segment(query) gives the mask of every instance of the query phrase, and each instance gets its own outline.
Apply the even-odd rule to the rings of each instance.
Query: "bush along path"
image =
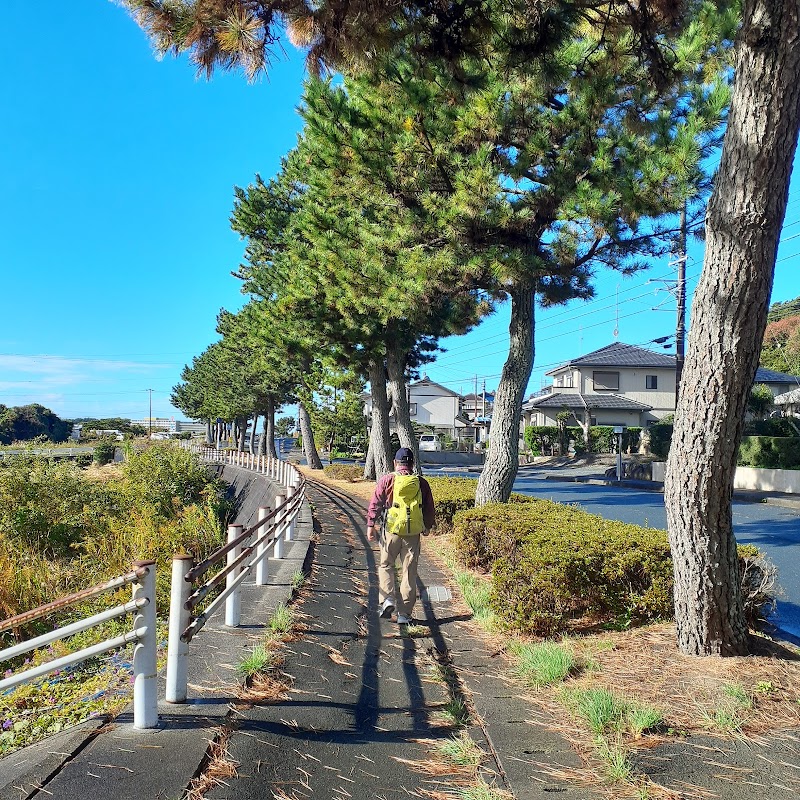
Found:
[[[311,575],[303,587],[302,600],[295,612],[300,625],[271,661],[267,674],[254,677],[253,703],[236,715],[236,724],[209,768],[209,777],[194,784],[207,798],[272,798],[298,800],[302,798],[372,798],[415,797],[474,800],[545,797],[554,790],[568,798],[590,797],[588,790],[536,773],[535,762],[549,760],[553,772],[579,764],[565,739],[522,722],[528,712],[503,678],[487,676],[497,655],[460,624],[469,616],[446,598],[441,574],[423,573],[424,600],[416,606],[415,624],[402,628],[378,617],[376,550],[365,541],[364,503],[318,483],[309,492],[319,530]],[[465,670],[478,693],[472,698],[462,682]],[[259,686],[266,686],[263,702],[258,701]],[[221,769],[225,777],[212,780]]]

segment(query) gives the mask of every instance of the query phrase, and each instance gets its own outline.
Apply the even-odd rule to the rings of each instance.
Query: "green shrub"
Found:
[[[101,466],[109,463],[114,460],[115,450],[115,445],[109,441],[101,441],[94,447],[93,454],[93,459],[95,463]]]
[[[650,435],[650,449],[653,454],[659,458],[666,459],[669,452],[673,431],[673,427],[672,423],[660,422],[650,427],[649,431]]]
[[[762,420],[753,420],[745,424],[744,435],[746,436],[794,437],[800,435],[800,422],[788,417],[779,417]]]
[[[800,469],[800,437],[747,436],[742,439],[739,451],[738,465],[771,469]]]
[[[436,510],[436,517],[435,528],[438,533],[448,532],[452,527],[453,516],[460,511],[474,508],[476,481],[470,478],[456,478],[434,477],[426,479],[431,487]]]
[[[570,620],[587,615],[612,620],[650,620],[669,616],[672,608],[672,565],[666,536],[663,532],[603,519],[575,508],[546,501],[537,501],[533,504],[510,506],[488,506],[461,514],[455,521],[457,548],[466,550],[469,558],[486,563],[493,557],[491,609],[509,626],[536,634],[551,634],[566,628]]]
[[[474,508],[474,504],[477,481],[471,478],[435,477],[426,479],[431,488],[436,510],[436,519],[435,526],[437,533],[447,533],[452,529],[454,517],[458,512]],[[512,503],[526,503],[531,502],[535,499],[527,495],[513,493],[508,501]]]
[[[360,480],[363,476],[363,468],[356,465],[348,464],[332,464],[323,467],[323,472],[326,476],[332,479],[353,482]]]
[[[210,479],[208,470],[194,454],[169,442],[157,442],[138,452],[131,448],[127,457],[124,472],[127,483],[127,491],[141,503],[146,502],[157,506],[159,513],[170,514],[173,508],[196,503],[203,503],[209,494],[221,491],[221,482]]]

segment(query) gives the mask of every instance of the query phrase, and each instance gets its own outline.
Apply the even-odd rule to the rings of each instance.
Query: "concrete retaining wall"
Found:
[[[734,482],[734,489],[757,491],[771,491],[789,494],[800,494],[800,470],[785,470],[743,467],[736,467]],[[665,475],[665,462],[652,462],[652,476],[654,481],[663,482]]]
[[[274,502],[277,492],[277,486],[265,476],[246,469],[228,465],[218,465],[213,467],[215,473],[229,484],[227,495],[237,503],[237,512],[230,524],[242,524],[245,528],[255,524],[259,507],[267,505],[274,508]]]

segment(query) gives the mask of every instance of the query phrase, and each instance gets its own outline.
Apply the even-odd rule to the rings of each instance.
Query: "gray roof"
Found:
[[[755,383],[798,383],[800,386],[800,379],[796,376],[791,375],[774,371],[763,367],[759,367],[755,377]]]
[[[778,405],[789,404],[800,404],[800,388],[798,388],[779,395],[774,398],[774,404]]]
[[[558,393],[532,399],[526,402],[524,406],[526,410],[543,408],[548,409],[573,409],[584,410],[587,405],[591,409],[642,411],[650,411],[653,407],[615,394],[587,394],[583,395],[576,393]]]
[[[675,368],[675,356],[651,351],[640,347],[620,342],[616,342],[608,346],[571,360],[546,373],[550,375],[570,366],[625,367]]]

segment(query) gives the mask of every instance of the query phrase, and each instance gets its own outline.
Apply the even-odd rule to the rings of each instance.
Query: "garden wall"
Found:
[[[800,470],[787,470],[743,467],[736,467],[734,482],[734,489],[758,491],[771,491],[792,494],[800,494]],[[658,482],[664,482],[666,462],[653,462],[652,467],[652,480]]]

